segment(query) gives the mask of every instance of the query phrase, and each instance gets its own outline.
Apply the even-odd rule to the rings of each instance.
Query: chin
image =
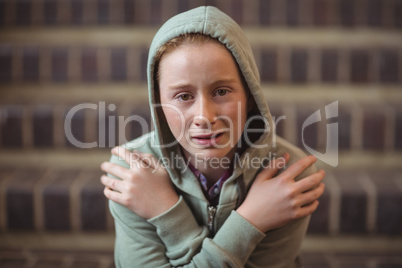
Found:
[[[195,156],[196,155],[205,159],[211,159],[215,158],[217,159],[221,159],[227,156],[231,152],[231,148],[209,148],[207,149],[198,149],[193,151],[192,154],[193,155]]]

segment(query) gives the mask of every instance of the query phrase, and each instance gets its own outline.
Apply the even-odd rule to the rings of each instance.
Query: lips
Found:
[[[191,137],[193,141],[197,144],[204,146],[210,146],[217,145],[217,144],[223,135],[223,132],[216,132],[218,133],[213,133],[205,134],[195,135]]]
[[[205,134],[193,136],[192,138],[201,139],[207,139],[216,138],[224,133],[220,132],[218,133]]]

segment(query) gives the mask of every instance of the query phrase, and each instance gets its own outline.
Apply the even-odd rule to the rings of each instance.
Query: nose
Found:
[[[195,106],[196,112],[195,110],[195,115],[193,121],[194,125],[200,128],[208,128],[215,124],[216,116],[216,109],[209,99],[205,97],[201,97],[196,101]]]

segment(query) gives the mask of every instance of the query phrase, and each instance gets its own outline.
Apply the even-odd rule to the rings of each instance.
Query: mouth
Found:
[[[191,137],[195,142],[197,144],[204,146],[210,146],[217,145],[218,141],[220,140],[224,133],[222,132],[218,132],[216,133],[204,134],[200,135],[196,135]]]
[[[220,132],[218,133],[205,134],[201,135],[194,136],[191,138],[197,139],[206,140],[220,137],[222,134],[223,136],[223,132]]]

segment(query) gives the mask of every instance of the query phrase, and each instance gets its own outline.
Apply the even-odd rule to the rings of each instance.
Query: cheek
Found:
[[[185,125],[185,121],[182,113],[176,108],[176,109],[171,108],[167,107],[163,107],[163,112],[164,114],[169,127],[174,137],[177,138],[181,135],[184,129]]]
[[[247,119],[247,107],[246,103],[243,102],[242,101],[240,105],[238,101],[237,103],[232,105],[226,109],[227,113],[227,116],[235,120],[234,124],[241,124],[241,127],[244,127],[244,125]]]
[[[163,111],[166,119],[170,127],[177,126],[179,123],[180,125],[180,117],[175,110],[174,110],[170,108],[163,107]]]

